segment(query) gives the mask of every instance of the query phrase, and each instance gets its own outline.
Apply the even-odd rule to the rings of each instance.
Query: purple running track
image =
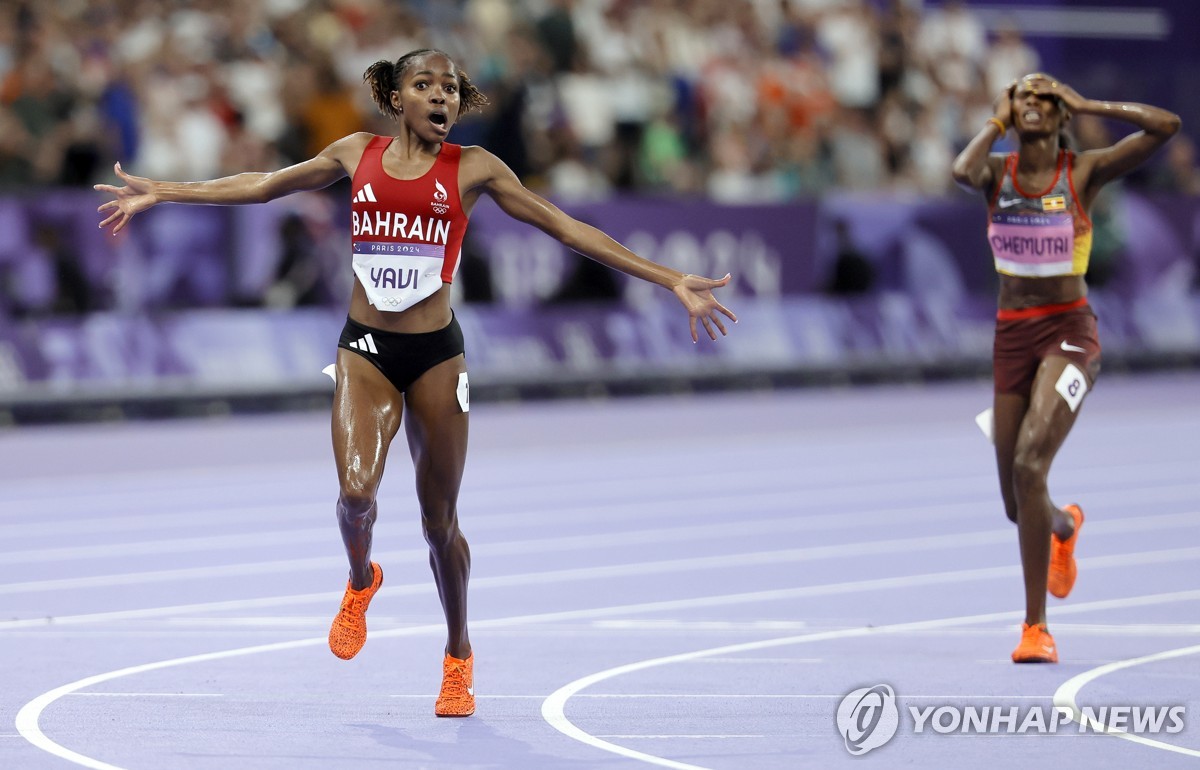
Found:
[[[370,610],[368,644],[352,662],[337,660],[324,643],[347,573],[333,513],[336,485],[325,414],[16,429],[0,434],[0,653],[6,663],[0,698],[0,767],[174,769],[697,767],[730,770],[835,766],[1013,767],[1025,762],[1066,767],[1195,766],[1200,753],[1200,615],[1200,374],[1102,379],[1056,464],[1050,486],[1058,504],[1080,501],[1089,516],[1078,547],[1080,578],[1068,601],[1051,600],[1049,618],[1062,660],[1058,665],[1013,666],[1023,599],[1015,528],[1003,517],[990,447],[972,420],[991,401],[988,383],[475,406],[460,513],[474,555],[471,606],[478,711],[470,720],[433,718],[444,631],[417,519],[406,452],[400,447],[381,491],[374,555],[387,577]],[[1187,729],[1141,742],[1065,728],[1054,734],[917,734],[908,708],[944,705],[1049,708],[1057,695],[1082,705],[1184,705]],[[895,739],[861,757],[851,757],[834,715],[847,692],[878,684],[894,688],[900,719]]]

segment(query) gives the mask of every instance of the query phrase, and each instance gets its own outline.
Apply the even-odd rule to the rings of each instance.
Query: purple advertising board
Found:
[[[455,283],[456,311],[466,333],[471,374],[477,383],[512,384],[615,378],[967,363],[982,367],[989,361],[995,285],[984,229],[983,202],[970,198],[898,200],[877,196],[831,196],[818,201],[768,206],[723,206],[700,202],[625,200],[569,206],[568,211],[650,258],[687,272],[735,277],[721,297],[742,319],[725,340],[692,344],[686,318],[671,295],[643,282],[613,278],[608,298],[563,293],[585,262],[539,231],[512,220],[485,202],[472,215],[470,251]],[[332,362],[351,281],[344,208],[329,197],[311,193],[260,207],[162,207],[146,214],[116,239],[96,229],[95,197],[80,192],[0,201],[0,402],[104,393],[223,392],[325,388],[321,368]],[[1100,219],[1094,262],[1108,266],[1092,290],[1106,355],[1200,353],[1200,302],[1196,262],[1200,249],[1200,201],[1120,192]],[[870,266],[871,284],[863,293],[829,293],[835,260],[848,249]],[[312,268],[308,288],[288,285],[282,275],[307,259]],[[482,275],[488,285],[480,303],[468,287]]]

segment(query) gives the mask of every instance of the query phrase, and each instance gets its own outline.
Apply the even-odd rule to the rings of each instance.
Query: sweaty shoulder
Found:
[[[320,154],[331,158],[339,162],[351,177],[363,152],[375,135],[368,132],[356,132],[335,141],[326,147]]]
[[[491,181],[506,167],[494,154],[480,146],[471,145],[461,147],[460,174],[460,185],[463,189],[468,190],[478,187]]]
[[[1089,175],[1096,165],[1105,155],[1111,148],[1106,147],[1104,148],[1096,149],[1073,153],[1072,163],[1076,178],[1077,184],[1080,179],[1081,172],[1085,175]]]

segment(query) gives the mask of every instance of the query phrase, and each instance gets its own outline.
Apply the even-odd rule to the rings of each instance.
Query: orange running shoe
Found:
[[[1078,505],[1070,504],[1062,509],[1072,516],[1075,522],[1074,533],[1064,542],[1055,535],[1051,535],[1051,556],[1048,575],[1048,591],[1057,598],[1066,598],[1072,589],[1077,575],[1076,561],[1073,554],[1084,519],[1084,513]]]
[[[455,658],[446,653],[443,663],[443,678],[440,694],[435,704],[435,714],[439,717],[469,717],[475,712],[475,701],[473,689],[473,653],[464,660]]]
[[[338,657],[345,660],[353,658],[361,649],[365,643],[367,635],[365,615],[371,600],[382,584],[383,578],[382,570],[377,563],[370,562],[374,577],[370,586],[361,590],[354,590],[349,581],[338,613],[335,617],[330,630],[328,639],[330,649]]]
[[[1045,624],[1031,625],[1023,624],[1021,642],[1012,654],[1013,663],[1057,663],[1058,659],[1056,645]]]

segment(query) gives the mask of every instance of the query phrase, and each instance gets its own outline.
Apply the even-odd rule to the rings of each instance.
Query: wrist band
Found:
[[[1003,136],[1007,133],[1007,129],[1004,125],[998,118],[992,117],[985,122],[993,124],[997,127],[999,131],[1001,136]]]

